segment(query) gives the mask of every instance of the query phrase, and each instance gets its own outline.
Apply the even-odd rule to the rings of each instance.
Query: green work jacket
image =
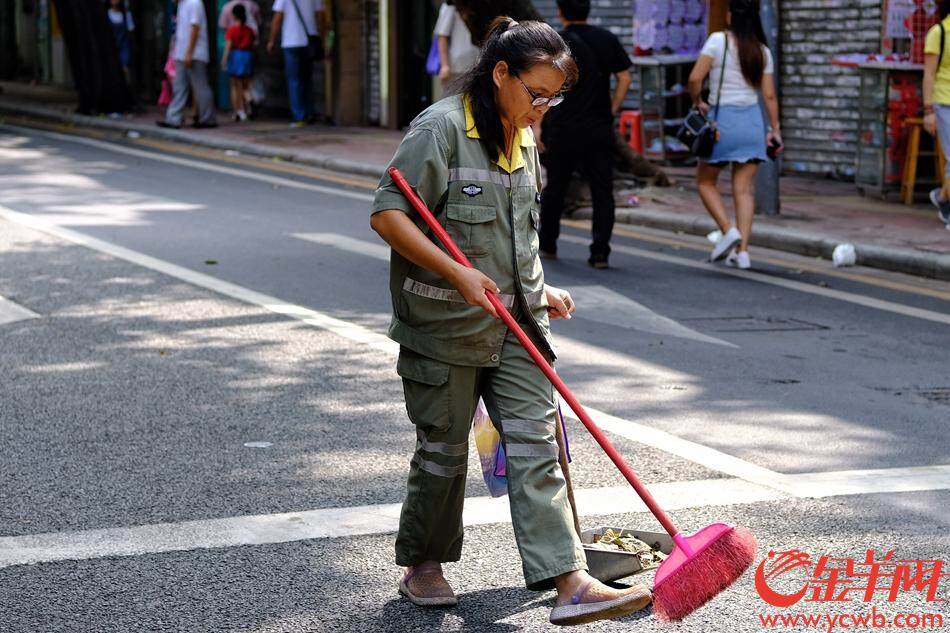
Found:
[[[390,163],[398,168],[471,262],[499,286],[502,300],[553,359],[543,273],[538,253],[538,236],[541,186],[539,158],[531,129],[521,129],[514,142],[510,161],[506,156],[490,157],[479,140],[467,98],[456,96],[438,101],[419,115],[413,122]],[[507,329],[502,321],[493,319],[480,307],[468,305],[460,293],[442,278],[392,251],[390,277],[393,311],[389,337],[415,352],[447,363],[471,366],[498,366]],[[406,212],[437,245],[441,245],[386,173],[375,192],[373,213],[394,209]]]

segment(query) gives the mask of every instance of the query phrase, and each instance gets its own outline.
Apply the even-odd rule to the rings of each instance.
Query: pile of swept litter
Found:
[[[623,533],[608,528],[604,533],[593,537],[593,542],[588,547],[609,551],[619,550],[637,555],[644,570],[658,567],[666,558],[666,554],[631,535],[622,535]]]

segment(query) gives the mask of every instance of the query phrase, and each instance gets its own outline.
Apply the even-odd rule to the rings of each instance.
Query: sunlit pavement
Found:
[[[462,598],[457,610],[424,613],[398,599],[392,556],[394,513],[402,497],[415,433],[405,416],[392,345],[384,337],[390,305],[385,252],[367,224],[371,183],[329,181],[246,161],[180,152],[0,127],[0,423],[0,620],[3,631],[266,631],[545,630],[551,595],[525,592],[504,502],[490,503],[473,453],[470,459],[468,531],[463,560],[446,571]],[[792,549],[862,560],[868,547],[907,559],[945,559],[948,552],[950,374],[945,354],[950,342],[950,284],[856,269],[838,271],[814,260],[756,250],[752,275],[702,264],[706,243],[632,228],[617,232],[611,271],[588,270],[584,227],[566,224],[558,261],[545,266],[549,283],[571,289],[579,303],[577,319],[556,324],[560,372],[686,532],[718,520],[747,525],[757,533],[762,553]],[[660,530],[579,423],[568,425],[582,522]],[[757,614],[778,612],[759,597],[748,574],[710,605],[670,631],[756,631],[764,628]],[[912,591],[888,600],[798,604],[790,613],[946,612]],[[652,629],[660,627],[648,613],[622,622],[591,625],[590,630]]]

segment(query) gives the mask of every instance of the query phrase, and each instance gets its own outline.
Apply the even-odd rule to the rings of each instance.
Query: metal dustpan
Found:
[[[638,554],[617,549],[602,549],[593,545],[595,536],[602,536],[609,528],[623,536],[632,536],[644,542],[654,549],[658,550],[668,555],[673,551],[674,543],[672,538],[665,532],[657,532],[633,530],[607,526],[602,526],[581,532],[581,539],[587,559],[590,574],[602,582],[608,582],[658,568],[658,565],[644,569]]]

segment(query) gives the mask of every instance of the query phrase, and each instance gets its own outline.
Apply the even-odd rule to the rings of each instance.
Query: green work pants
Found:
[[[405,567],[429,560],[449,562],[460,560],[463,534],[462,517],[470,430],[478,398],[482,397],[494,425],[499,428],[506,451],[506,468],[511,516],[528,589],[542,590],[553,587],[554,576],[587,567],[585,555],[575,529],[565,481],[558,462],[558,448],[555,438],[556,413],[552,386],[511,332],[507,333],[498,367],[474,367],[445,364],[402,347],[396,369],[403,380],[408,415],[416,426],[418,441],[410,467],[407,497],[402,508],[396,546],[396,563]]]

